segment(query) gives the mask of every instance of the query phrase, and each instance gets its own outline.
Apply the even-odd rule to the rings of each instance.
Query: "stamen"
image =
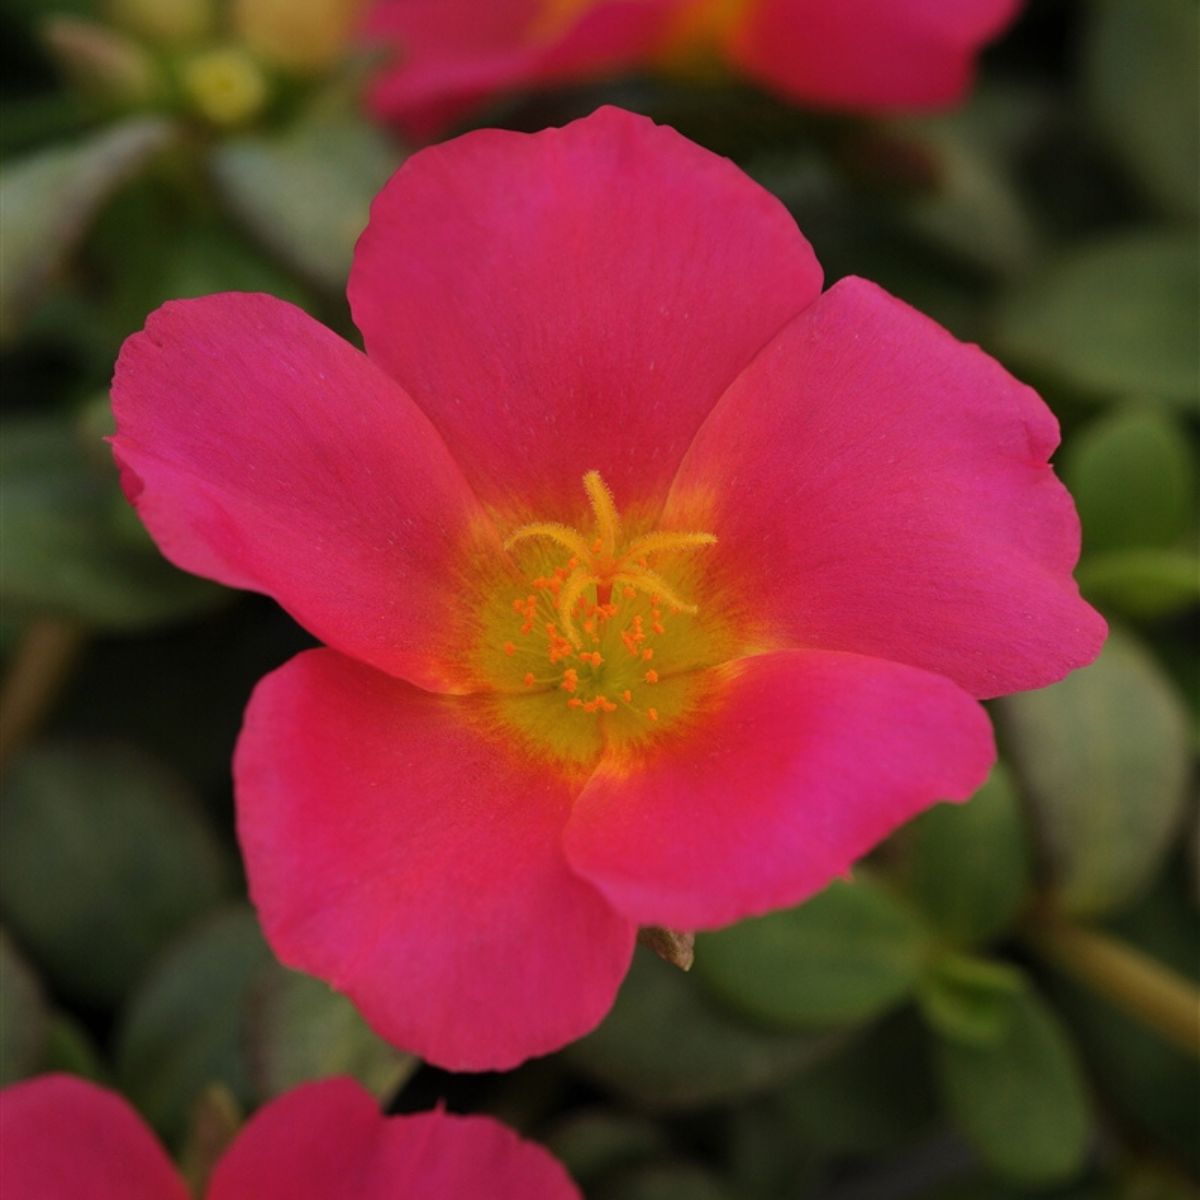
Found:
[[[663,578],[647,568],[637,568],[637,571],[616,573],[613,577],[614,582],[629,584],[643,591],[655,593],[670,606],[680,611],[693,614],[697,612],[697,607],[684,601]]]
[[[559,594],[558,603],[558,610],[565,637],[577,648],[582,647],[582,640],[574,624],[573,610],[587,587],[599,582],[595,576],[583,568],[577,568],[566,580]]]

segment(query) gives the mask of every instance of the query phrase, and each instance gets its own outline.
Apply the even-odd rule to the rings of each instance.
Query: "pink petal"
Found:
[[[468,1200],[479,1196],[495,1200],[579,1200],[579,1194],[560,1164],[544,1148],[523,1140],[496,1121],[482,1117],[463,1118],[436,1111],[413,1116],[383,1117],[370,1093],[349,1079],[332,1079],[299,1087],[257,1112],[216,1167],[206,1200],[325,1200],[343,1196],[355,1200]]]
[[[252,894],[268,937],[281,959],[348,992],[381,1036],[450,1069],[508,1068],[578,1037],[597,1024],[610,1005],[631,956],[634,930],[566,866],[561,835],[579,784],[543,763],[528,761],[491,728],[487,697],[449,698],[420,691],[328,650],[304,653],[261,682],[251,701],[234,762],[240,834]]]
[[[395,62],[382,71],[369,92],[369,105],[378,118],[397,122],[411,137],[427,141],[494,94],[542,84],[591,77],[622,68],[647,55],[659,41],[667,19],[680,0],[603,0],[583,8],[576,17],[550,23],[545,0],[377,0],[366,22],[367,38],[395,46]]]
[[[681,527],[710,529],[720,541],[704,553],[715,583],[751,599],[748,619],[760,644],[835,649],[889,658],[947,675],[980,698],[1049,684],[1094,658],[1106,633],[1102,619],[1080,599],[1071,574],[1079,549],[1079,528],[1072,502],[1046,462],[1058,441],[1057,423],[1038,397],[977,348],[959,343],[943,329],[870,283],[850,278],[839,283],[791,325],[733,386],[697,436],[673,487],[664,519]]]
[[[854,655],[806,651],[783,651],[737,661],[705,714],[687,732],[639,765],[606,765],[594,775],[577,802],[565,837],[572,867],[597,886],[617,909],[639,923],[689,929],[717,927],[747,916],[795,904],[824,887],[902,823],[939,799],[964,799],[981,785],[995,756],[987,715],[966,693],[944,678],[891,662]]]
[[[663,493],[693,434],[724,388],[788,319],[816,298],[822,276],[810,248],[781,204],[726,161],[642,117],[608,107],[569,126],[532,135],[478,131],[411,157],[377,198],[351,274],[350,301],[372,357],[396,377],[436,423],[482,500],[504,509],[561,519],[583,504],[582,475],[591,468],[600,470],[622,507]]]
[[[436,432],[399,387],[347,343],[291,305],[259,294],[226,294],[166,304],[123,347],[112,388],[118,429],[113,442],[127,494],[165,555],[176,565],[233,586],[269,593],[323,642],[423,686],[453,691],[461,685],[452,658],[458,650],[446,582],[471,530],[486,528],[486,520]]]
[[[130,1105],[120,1095],[69,1075],[46,1075],[10,1086],[0,1092],[0,1191],[6,1200],[188,1200],[187,1189],[160,1144]]]
[[[960,100],[970,87],[978,51],[1012,22],[1021,0],[865,0],[758,0],[730,49],[738,65],[764,84],[803,104],[863,110],[918,109],[947,106]]]

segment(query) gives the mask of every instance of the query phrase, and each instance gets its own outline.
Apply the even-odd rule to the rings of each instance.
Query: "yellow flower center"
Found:
[[[723,620],[702,620],[694,589],[703,583],[702,550],[717,540],[711,533],[650,530],[627,535],[611,493],[597,471],[589,471],[582,481],[591,509],[589,530],[551,521],[520,525],[504,543],[518,575],[501,577],[487,591],[479,624],[477,668],[494,692],[496,718],[528,744],[566,762],[587,764],[608,748],[635,745],[660,734],[693,710],[704,684],[699,669],[728,658],[731,648]]]

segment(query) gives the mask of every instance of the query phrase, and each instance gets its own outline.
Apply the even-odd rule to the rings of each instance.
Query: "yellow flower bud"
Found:
[[[247,50],[234,46],[224,46],[198,53],[184,63],[181,73],[182,85],[194,109],[215,125],[234,126],[250,120],[260,112],[269,98],[268,85],[261,68]]]

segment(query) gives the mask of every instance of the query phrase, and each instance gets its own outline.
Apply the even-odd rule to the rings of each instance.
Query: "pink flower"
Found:
[[[454,1116],[441,1111],[385,1119],[371,1095],[350,1079],[331,1079],[299,1087],[265,1106],[251,1118],[215,1166],[205,1193],[206,1200],[325,1200],[353,1196],[355,1200],[454,1200],[485,1196],[499,1200],[580,1200],[579,1193],[560,1164],[541,1147],[523,1140],[491,1118]],[[70,1075],[47,1075],[0,1090],[0,1161],[5,1200],[188,1200],[189,1191],[167,1155],[130,1105],[118,1094]]]
[[[693,73],[720,62],[789,100],[810,106],[861,111],[917,110],[943,107],[958,103],[970,89],[977,52],[1009,26],[1021,0],[488,0],[376,0],[366,22],[366,37],[395,46],[396,58],[373,85],[370,105],[382,119],[396,121],[413,137],[430,138],[493,95],[520,88],[595,76],[636,65],[655,63]]]
[[[258,685],[234,760],[240,833],[254,902],[278,956],[347,992],[384,1037],[450,1068],[506,1067],[569,1042],[601,1020],[628,965],[637,925],[710,928],[804,900],[933,800],[970,796],[994,759],[989,723],[975,699],[1048,684],[1095,657],[1105,629],[1071,581],[1080,535],[1072,503],[1048,465],[1058,426],[1038,397],[989,358],[868,282],[847,278],[822,295],[820,266],[782,205],[722,159],[641,117],[608,109],[536,136],[483,130],[413,156],[377,197],[348,287],[366,356],[289,305],[265,296],[230,294],[165,305],[123,349],[113,387],[126,492],[170,560],[227,584],[269,593],[330,648],[303,653]]]

